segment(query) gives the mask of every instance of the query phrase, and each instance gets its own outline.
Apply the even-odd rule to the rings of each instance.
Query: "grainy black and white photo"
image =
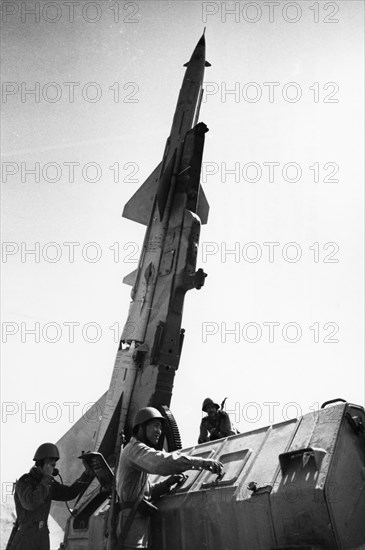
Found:
[[[365,550],[364,273],[364,3],[360,0],[207,1],[191,0],[2,0],[1,5],[1,275],[1,550]]]

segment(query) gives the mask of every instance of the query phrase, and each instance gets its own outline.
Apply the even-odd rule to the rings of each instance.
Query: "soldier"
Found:
[[[158,509],[151,504],[151,500],[157,498],[169,490],[172,485],[180,482],[183,478],[180,474],[186,470],[195,469],[206,469],[218,474],[222,471],[222,464],[216,460],[191,457],[180,453],[169,453],[155,449],[160,438],[165,420],[156,408],[151,407],[141,408],[134,419],[133,433],[134,435],[121,453],[116,476],[116,483],[120,504],[120,516],[119,527],[118,550],[149,548],[150,540],[150,515]],[[148,474],[157,474],[165,476],[173,474],[170,478],[151,487],[148,478]]]
[[[229,416],[225,411],[221,410],[218,404],[213,402],[209,397],[203,400],[202,411],[208,413],[202,420],[200,426],[200,433],[198,441],[199,444],[237,434],[237,430],[232,427]]]
[[[58,448],[53,443],[43,443],[36,451],[34,457],[35,465],[28,474],[24,474],[16,483],[14,497],[17,515],[16,530],[11,542],[8,546],[9,550],[49,550],[50,546],[47,522],[52,500],[64,501],[73,499],[86,488],[95,475],[89,469],[85,464],[85,470],[79,479],[70,486],[66,486],[56,481],[53,476],[59,472],[55,468],[56,462],[60,458]]]

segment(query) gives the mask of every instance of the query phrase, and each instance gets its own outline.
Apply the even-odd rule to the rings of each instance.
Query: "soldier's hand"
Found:
[[[94,475],[94,470],[98,468],[99,464],[99,463],[96,457],[89,458],[88,461],[84,459],[82,459],[82,454],[81,456],[82,462],[86,473],[90,475]],[[86,454],[90,453],[89,452],[85,453]]]
[[[204,468],[211,471],[212,473],[217,474],[221,474],[223,470],[223,465],[220,461],[211,459],[206,459],[205,463]]]
[[[214,441],[218,439],[221,439],[223,436],[221,432],[215,429],[215,430],[212,431],[210,435],[210,441]]]
[[[51,477],[53,473],[54,469],[54,467],[53,465],[49,463],[45,463],[41,469],[43,474],[44,475],[49,476]]]
[[[186,478],[186,476],[182,474],[177,474],[170,476],[167,481],[170,487],[176,484],[179,484],[183,482]]]

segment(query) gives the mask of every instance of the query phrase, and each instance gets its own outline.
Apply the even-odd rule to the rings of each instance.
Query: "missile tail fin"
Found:
[[[62,471],[67,472],[71,479],[75,479],[79,477],[83,469],[81,461],[75,459],[82,449],[87,450],[95,450],[97,433],[100,426],[102,416],[106,401],[107,393],[106,391],[81,417],[57,442],[57,446],[60,452],[61,457],[58,463]],[[68,511],[63,502],[59,501],[54,501],[52,508],[52,516],[64,530],[69,515]],[[74,409],[72,409],[72,416],[74,413]]]
[[[138,272],[138,269],[135,270],[128,274],[123,278],[123,283],[131,286],[134,287],[136,280]]]
[[[154,170],[142,185],[125,205],[122,216],[126,218],[144,225],[148,225],[154,200],[156,194],[158,181],[161,167],[161,162]]]
[[[200,219],[202,224],[206,224],[208,220],[209,208],[209,204],[205,195],[203,188],[200,186],[198,203],[197,208],[197,215],[198,215]]]

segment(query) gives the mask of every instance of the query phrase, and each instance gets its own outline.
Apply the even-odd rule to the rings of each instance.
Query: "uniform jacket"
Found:
[[[189,469],[199,469],[202,465],[202,460],[177,453],[170,453],[155,450],[137,439],[132,437],[121,453],[116,476],[117,491],[122,509],[121,513],[120,530],[131,509],[123,509],[123,505],[133,504],[141,493],[148,499],[155,499],[166,491],[166,481],[151,486],[148,479],[148,474],[157,474],[165,476],[181,473]],[[149,548],[150,536],[150,522],[148,517],[143,517],[137,511],[130,530],[124,544],[123,549]]]
[[[74,499],[81,491],[90,480],[90,475],[84,472],[81,477],[70,486],[66,486],[59,483],[51,476],[44,475],[34,466],[28,474],[23,475],[16,483],[14,497],[19,528],[12,542],[11,550],[49,550],[49,531],[47,525],[48,517],[52,500],[64,501]]]
[[[232,427],[230,419],[228,414],[224,411],[218,410],[216,418],[214,422],[209,416],[205,416],[202,420],[200,426],[200,432],[198,442],[199,444],[204,442],[211,441],[232,435],[238,434],[236,430]]]

